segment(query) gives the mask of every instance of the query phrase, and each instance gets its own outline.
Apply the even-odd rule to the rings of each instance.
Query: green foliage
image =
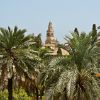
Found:
[[[19,90],[15,90],[13,94],[15,100],[31,100],[31,96],[30,98],[25,91],[26,90],[20,89]]]
[[[92,29],[92,44],[93,44],[95,40],[96,42],[97,36],[96,24],[93,24]]]
[[[38,34],[38,36],[35,36],[34,40],[35,44],[34,47],[37,49],[41,48],[42,46],[41,34]]]
[[[7,90],[3,90],[5,91],[0,91],[0,100],[8,100],[8,94]]]
[[[68,48],[70,55],[66,57],[59,57],[52,59],[47,69],[45,79],[45,85],[49,88],[47,89],[46,90],[46,100],[93,100],[100,100],[100,96],[99,94],[100,92],[99,81],[97,81],[95,75],[92,75],[92,73],[98,73],[97,65],[97,57],[100,53],[100,50],[99,52],[95,51],[97,48],[96,44],[97,40],[97,38],[94,38],[98,36],[96,33],[94,37],[93,35],[94,33],[89,34],[83,33],[78,34],[77,29],[75,32],[71,33],[72,37],[67,37],[65,38],[68,45]]]
[[[79,34],[78,30],[76,27],[73,33],[71,33],[72,37],[65,37],[67,48],[65,45],[61,44],[57,45],[59,46],[58,51],[57,50],[58,55],[62,55],[62,53],[60,47],[63,47],[68,49],[70,55],[66,57],[66,56],[62,57],[64,56],[51,57],[49,54],[49,49],[42,48],[42,45],[41,34],[37,35],[39,36],[26,36],[23,34],[27,31],[24,29],[22,30],[15,27],[12,31],[9,26],[8,29],[1,28],[0,31],[0,68],[2,69],[1,74],[0,81],[1,85],[3,80],[4,83],[4,74],[6,77],[15,75],[14,78],[15,85],[16,83],[18,87],[21,86],[25,89],[18,89],[14,90],[13,95],[14,100],[31,100],[31,97],[30,98],[27,94],[28,93],[31,95],[31,93],[35,95],[35,97],[38,93],[41,97],[45,95],[46,99],[47,100],[96,100],[100,100],[100,88],[99,84],[100,84],[99,80],[96,79],[95,74],[96,73],[100,72],[99,70],[98,72],[97,66],[99,69],[100,61],[100,44],[97,40],[98,35],[95,24],[93,24],[92,32],[89,34],[87,34],[83,32]],[[0,91],[0,100],[7,100],[8,94],[7,90],[2,91],[4,92]],[[23,81],[21,79],[22,77],[25,78],[23,83],[19,84],[19,83]],[[15,68],[15,72],[13,68],[13,66]],[[25,91],[26,89],[27,93],[26,93]],[[38,89],[38,91],[35,90]],[[16,79],[19,78],[18,80]]]
[[[13,100],[31,100],[31,97],[27,95],[28,94],[24,91],[26,90],[21,89],[17,89],[15,90],[14,91],[13,96]],[[8,94],[7,90],[3,90],[5,91],[0,91],[0,100],[8,100]]]
[[[12,78],[16,77],[16,75],[21,77],[23,75],[24,75],[30,78],[30,76],[32,76],[35,71],[34,69],[40,61],[41,60],[36,53],[38,54],[37,52],[30,48],[30,42],[29,44],[30,39],[30,35],[25,36],[25,34],[26,30],[24,29],[18,29],[15,25],[14,29],[10,29],[10,27],[7,28],[9,29],[1,28],[0,29],[0,62],[3,62],[1,63],[0,64],[0,69],[4,69],[1,72],[1,76],[4,76],[5,72],[6,74],[5,76],[7,81],[8,78],[8,80]],[[12,81],[8,87],[9,96],[10,95],[12,95],[12,84],[13,86]],[[11,100],[12,96],[7,97]],[[8,81],[8,85],[9,83],[11,81]],[[3,78],[2,78],[3,80],[2,81],[5,79]],[[3,66],[4,65],[6,66]]]

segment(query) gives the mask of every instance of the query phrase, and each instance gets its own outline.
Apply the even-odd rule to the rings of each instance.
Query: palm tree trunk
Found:
[[[9,79],[8,80],[8,100],[12,100],[13,98],[13,94],[12,96],[13,91],[12,88],[13,80],[13,76]]]
[[[36,100],[39,100],[39,94],[37,86],[36,89]]]

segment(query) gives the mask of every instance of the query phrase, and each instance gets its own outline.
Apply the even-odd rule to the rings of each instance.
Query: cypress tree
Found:
[[[93,24],[92,29],[92,43],[94,43],[97,39],[97,35],[96,24]]]
[[[76,35],[79,36],[79,33],[77,28],[75,28],[74,31],[74,33],[78,34]]]

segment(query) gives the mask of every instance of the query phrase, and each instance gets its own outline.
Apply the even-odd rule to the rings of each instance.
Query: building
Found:
[[[46,36],[45,47],[47,47],[53,50],[56,48],[57,44],[57,43],[54,36],[54,31],[52,25],[52,23],[50,21],[49,23]]]
[[[44,47],[45,45],[46,48],[50,48],[51,50],[50,54],[53,55],[57,55],[58,48],[57,45],[57,41],[54,36],[54,30],[51,22],[49,22],[47,31],[46,35],[46,39]],[[61,52],[61,55],[69,55],[68,51],[64,50],[66,49],[60,48]]]

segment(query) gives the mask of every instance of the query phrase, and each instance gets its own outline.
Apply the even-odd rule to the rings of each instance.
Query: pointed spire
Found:
[[[50,32],[54,33],[53,27],[52,26],[52,22],[50,21],[48,25],[48,29],[47,32],[49,33]]]
[[[53,49],[56,47],[56,41],[54,37],[54,31],[52,26],[52,22],[49,22],[46,36],[45,46],[49,47]]]
[[[49,22],[49,26],[52,26],[52,22],[50,20]]]

